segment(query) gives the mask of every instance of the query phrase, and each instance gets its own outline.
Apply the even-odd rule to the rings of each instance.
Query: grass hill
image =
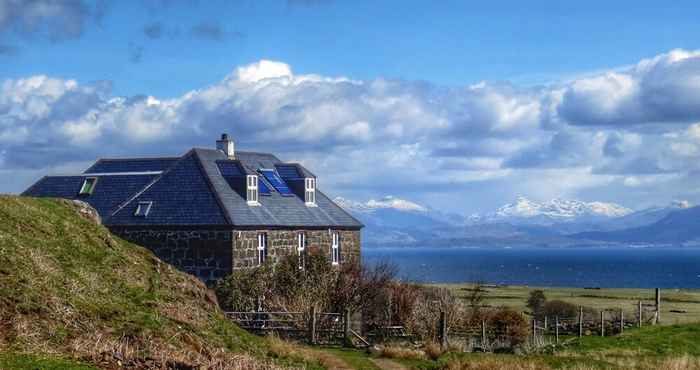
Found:
[[[93,219],[94,211],[84,205],[64,200],[0,196],[0,368],[114,368],[118,367],[137,368],[165,367],[186,369],[197,366],[220,368],[253,369],[275,367],[267,357],[267,341],[250,335],[226,320],[218,308],[215,298],[200,281],[163,263],[147,250],[115,237]]]

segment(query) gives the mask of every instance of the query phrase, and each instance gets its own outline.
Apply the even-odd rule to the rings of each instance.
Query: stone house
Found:
[[[85,201],[97,210],[105,226],[121,237],[150,249],[161,259],[205,281],[212,281],[230,274],[235,269],[257,266],[289,254],[296,254],[301,269],[308,253],[323,253],[333,265],[360,259],[360,230],[364,226],[317,188],[317,177],[300,164],[281,162],[274,154],[235,151],[233,141],[225,133],[216,143],[216,149],[193,148],[180,157],[100,159],[81,174],[43,177],[21,195],[40,197],[58,197]]]

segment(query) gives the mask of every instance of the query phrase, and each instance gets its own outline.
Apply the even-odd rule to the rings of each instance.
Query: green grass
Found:
[[[622,335],[611,337],[600,337],[594,336],[578,338],[570,350],[581,353],[608,351],[636,351],[645,355],[685,355],[700,356],[700,324],[686,324],[684,325],[658,326],[651,326],[629,331]]]
[[[341,359],[351,366],[355,369],[372,370],[380,370],[370,359],[371,357],[366,351],[353,349],[343,348],[324,348],[323,350]]]
[[[700,324],[685,324],[683,325],[653,326],[631,330],[621,336],[607,337],[589,337],[577,338],[564,345],[559,346],[553,354],[514,355],[502,354],[467,353],[447,353],[437,360],[391,359],[411,369],[434,370],[447,368],[449,364],[470,364],[469,369],[517,368],[516,365],[522,365],[527,369],[633,369],[648,370],[661,368],[690,355],[690,369],[700,369],[700,357]],[[342,359],[356,369],[374,369],[377,367],[370,360],[374,356],[360,350],[323,348],[323,350]]]
[[[624,308],[627,317],[631,318],[637,311],[638,300],[642,300],[646,304],[652,304],[654,300],[654,289],[638,289],[616,288],[591,289],[559,287],[541,287],[507,286],[505,287],[486,287],[487,293],[483,304],[494,306],[507,306],[522,312],[528,310],[525,306],[528,295],[532,290],[539,289],[543,290],[548,300],[558,299],[577,305],[583,305],[597,310],[608,309],[617,311]],[[662,319],[661,324],[669,325],[700,322],[700,290],[688,289],[662,289]],[[435,286],[443,287],[450,290],[459,297],[465,299],[472,284],[440,284]],[[673,310],[686,311],[686,313],[679,313],[669,312]]]
[[[268,346],[265,340],[248,333],[226,320],[202,282],[162,262],[146,249],[127,242],[111,234],[106,228],[80,216],[71,202],[63,200],[0,196],[0,312],[0,352],[33,353],[42,357],[47,348],[80,358],[98,358],[102,351],[109,352],[121,348],[137,358],[153,357],[165,361],[174,356],[193,362],[209,361],[214,359],[200,350],[205,348],[223,358],[244,353],[268,362]],[[33,358],[4,355],[5,368],[10,361],[24,361],[30,364]],[[45,367],[53,366],[48,359],[37,357],[37,361],[49,361]],[[56,360],[56,366],[63,366],[61,360]]]
[[[94,370],[98,368],[92,366],[71,360],[43,357],[5,353],[6,354],[0,353],[0,369],[27,370],[34,370],[38,369],[47,370]]]

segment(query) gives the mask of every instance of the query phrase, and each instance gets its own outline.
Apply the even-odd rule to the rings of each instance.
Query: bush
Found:
[[[298,257],[292,254],[282,258],[275,266],[268,264],[256,268],[237,270],[215,284],[214,289],[222,309],[229,311],[255,311],[259,309],[264,311],[309,312],[313,306],[324,312],[342,312],[346,309],[354,312],[365,303],[376,299],[392,281],[397,269],[391,264],[383,263],[367,268],[354,261],[346,261],[339,269],[332,266],[328,261],[327,257],[320,253],[312,253],[306,257],[304,270],[299,268]]]
[[[553,300],[545,303],[542,309],[543,314],[550,318],[556,317],[563,318],[574,318],[578,316],[578,308],[577,306],[567,302],[559,300]]]
[[[526,305],[530,310],[533,316],[538,317],[542,314],[542,310],[546,302],[546,296],[542,290],[535,290],[531,291],[527,300],[527,304]]]
[[[529,332],[529,326],[527,321],[520,313],[508,308],[500,308],[491,315],[488,323],[489,327],[494,329],[498,333],[513,346],[521,344],[527,340]]]

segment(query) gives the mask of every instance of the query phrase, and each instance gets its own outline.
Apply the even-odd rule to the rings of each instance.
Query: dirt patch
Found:
[[[409,369],[401,364],[389,359],[380,358],[378,359],[370,359],[372,362],[380,368],[384,370],[407,370]]]

